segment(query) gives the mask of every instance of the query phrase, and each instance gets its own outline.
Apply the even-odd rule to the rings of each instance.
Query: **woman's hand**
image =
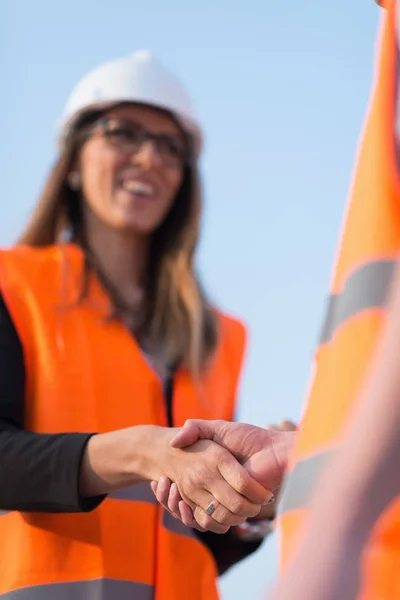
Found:
[[[200,526],[189,505],[183,499],[176,484],[167,478],[162,478],[158,483],[154,481],[150,484],[157,499],[174,517],[180,520],[186,525],[204,531],[204,528]],[[248,521],[270,519],[274,517],[276,508],[276,499],[272,493],[270,500],[255,517],[249,517]],[[267,462],[265,459],[265,452],[269,452],[267,448],[263,448],[263,450],[260,454],[260,445],[252,442],[251,447],[258,452],[243,463],[254,471],[254,465],[261,460]],[[266,429],[270,431],[296,431],[297,427],[292,421],[283,421],[278,425],[270,425]],[[267,444],[267,439],[263,443]],[[252,426],[243,426],[248,428]],[[225,437],[224,443],[227,442]],[[242,430],[247,433],[244,429]]]
[[[273,495],[249,475],[246,469],[236,460],[228,450],[209,440],[199,440],[186,449],[172,448],[170,441],[176,432],[159,428],[151,445],[154,458],[153,472],[158,472],[158,476],[152,478],[161,482],[173,481],[170,513],[177,517],[176,500],[186,506],[178,517],[187,525],[224,534],[231,526],[243,523],[247,518],[256,516],[260,511],[262,505],[270,500]],[[214,498],[219,504],[211,518],[205,511]]]

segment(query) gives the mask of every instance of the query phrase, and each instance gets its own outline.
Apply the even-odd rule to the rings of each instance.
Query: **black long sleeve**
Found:
[[[100,504],[104,496],[87,499],[80,498],[78,489],[80,465],[84,449],[92,434],[71,433],[65,434],[38,434],[24,430],[25,382],[25,369],[23,351],[19,338],[3,298],[0,297],[0,483],[0,510],[15,510],[31,512],[45,512],[62,513],[83,512],[92,510]]]
[[[0,294],[0,510],[16,510],[28,512],[41,512],[62,513],[83,512],[93,510],[101,503],[105,496],[87,499],[80,498],[78,488],[80,465],[85,447],[92,434],[71,433],[63,434],[39,434],[24,430],[25,394],[25,366],[22,346],[4,300]],[[214,555],[220,576],[232,566],[258,549],[261,542],[244,542],[235,536],[232,530],[222,536],[208,532],[204,533],[194,531]]]

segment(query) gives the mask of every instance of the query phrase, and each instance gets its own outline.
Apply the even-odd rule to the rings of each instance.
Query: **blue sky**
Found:
[[[210,294],[223,307],[245,319],[250,327],[251,342],[241,393],[239,419],[262,425],[287,417],[298,419],[309,375],[313,348],[321,323],[337,239],[353,165],[354,157],[369,95],[379,9],[372,0],[297,1],[257,0],[233,3],[227,0],[194,2],[153,0],[71,0],[61,3],[48,0],[0,0],[1,133],[0,150],[1,193],[0,244],[12,243],[35,201],[55,153],[54,128],[69,90],[87,70],[103,61],[144,48],[153,50],[182,78],[193,95],[205,129],[206,146],[202,164],[206,204],[199,264]],[[220,584],[224,600],[260,598],[276,574],[276,540],[268,540],[263,550],[227,575]]]

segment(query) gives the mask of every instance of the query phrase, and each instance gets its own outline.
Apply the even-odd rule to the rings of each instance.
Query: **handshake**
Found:
[[[190,491],[188,483],[183,481],[182,472],[175,478],[162,476],[158,481],[152,481],[151,487],[159,503],[176,518],[188,526],[203,531],[212,531],[216,533],[224,533],[233,525],[240,525],[248,519],[258,519],[273,518],[273,506],[285,472],[288,458],[296,436],[296,427],[292,422],[285,421],[278,426],[271,426],[265,429],[250,425],[223,421],[188,420],[183,427],[177,431],[169,442],[170,448],[179,453],[192,453],[190,478],[196,495],[196,501]],[[213,459],[210,464],[210,444],[214,449]]]

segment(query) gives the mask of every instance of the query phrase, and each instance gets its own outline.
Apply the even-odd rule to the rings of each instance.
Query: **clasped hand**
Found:
[[[170,441],[170,447],[180,450],[183,455],[191,456],[189,468],[185,474],[183,469],[178,477],[162,477],[157,481],[150,483],[158,501],[176,518],[180,520],[186,525],[204,531],[208,530],[217,533],[225,533],[231,526],[238,525],[249,519],[257,517],[264,506],[272,503],[281,484],[285,470],[289,453],[295,438],[295,425],[290,422],[284,422],[279,426],[265,429],[246,424],[216,421],[189,420],[185,424]],[[207,515],[206,509],[215,498],[218,504],[212,516]]]

